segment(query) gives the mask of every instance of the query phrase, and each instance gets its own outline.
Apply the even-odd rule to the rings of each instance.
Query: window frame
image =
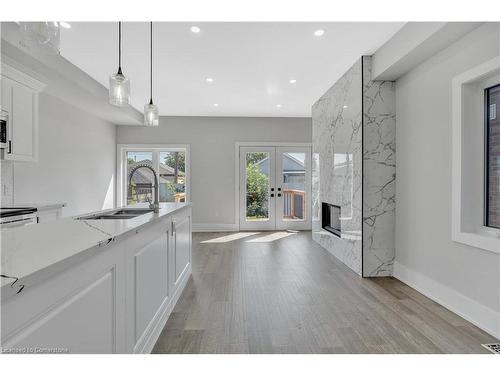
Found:
[[[495,253],[500,255],[500,229],[484,226],[484,219],[484,159],[484,89],[497,85],[500,81],[500,55],[456,75],[452,80],[452,130],[451,139],[452,143],[451,214],[451,237],[452,241]],[[477,139],[471,138],[471,133],[477,134]]]
[[[126,170],[127,166],[126,159],[127,153],[131,151],[140,152],[152,152],[152,159],[153,166],[157,174],[159,173],[159,152],[180,151],[185,152],[185,181],[186,202],[190,202],[190,186],[191,182],[190,169],[190,144],[117,144],[117,173],[116,196],[117,206],[127,206],[127,174]]]
[[[484,226],[488,228],[500,229],[500,226],[496,226],[490,225],[489,220],[489,201],[490,191],[489,187],[490,183],[489,177],[490,163],[489,151],[490,137],[490,129],[489,123],[490,111],[490,107],[489,103],[490,99],[490,90],[496,88],[500,88],[500,83],[484,88],[484,137],[485,135],[484,144]]]

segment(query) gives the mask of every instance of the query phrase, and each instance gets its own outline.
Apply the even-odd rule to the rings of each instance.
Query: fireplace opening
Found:
[[[341,214],[341,207],[334,205],[328,203],[322,202],[322,228],[331,233],[341,238],[341,224],[340,220]]]

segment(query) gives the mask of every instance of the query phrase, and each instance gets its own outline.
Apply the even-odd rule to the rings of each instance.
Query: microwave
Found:
[[[9,144],[8,137],[8,123],[9,119],[8,112],[4,111],[5,110],[0,110],[0,149],[7,149]]]

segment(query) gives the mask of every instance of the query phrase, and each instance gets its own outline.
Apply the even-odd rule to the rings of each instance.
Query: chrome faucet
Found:
[[[131,185],[133,173],[134,174],[138,169],[142,168],[146,168],[151,170],[153,174],[154,178],[154,202],[153,204],[149,198],[148,200],[149,204],[149,208],[154,210],[155,214],[159,212],[159,187],[158,178],[155,171],[150,165],[146,164],[139,164],[132,168],[129,175],[129,186]]]

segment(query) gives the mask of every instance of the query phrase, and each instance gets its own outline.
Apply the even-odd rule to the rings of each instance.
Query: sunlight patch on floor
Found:
[[[261,233],[259,232],[240,232],[232,234],[207,240],[201,242],[202,244],[207,243],[225,243],[238,240],[244,238],[252,236]]]
[[[271,242],[297,234],[297,232],[273,232],[273,233],[263,236],[252,239],[247,240],[246,242],[256,243]]]

